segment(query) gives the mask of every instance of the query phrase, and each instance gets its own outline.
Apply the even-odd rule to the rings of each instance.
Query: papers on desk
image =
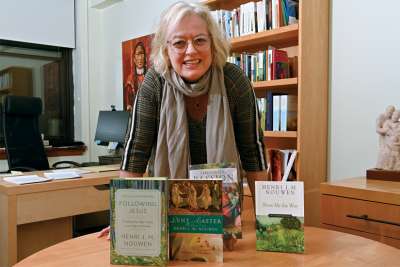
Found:
[[[27,175],[23,176],[18,176],[6,177],[2,179],[7,182],[16,184],[20,185],[24,184],[37,183],[49,181],[52,179],[48,178],[41,177],[37,175]]]
[[[57,180],[64,179],[72,179],[82,177],[77,172],[71,171],[68,172],[66,171],[62,172],[45,172],[44,175],[46,178],[51,179]]]
[[[53,180],[70,179],[78,178],[82,176],[78,173],[74,171],[65,171],[63,172],[45,172],[43,177],[36,175],[32,175],[12,176],[3,178],[4,181],[11,183],[20,185],[24,184],[37,183],[45,182]]]

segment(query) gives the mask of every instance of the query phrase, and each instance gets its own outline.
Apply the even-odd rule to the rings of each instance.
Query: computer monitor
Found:
[[[129,112],[123,111],[100,111],[99,113],[96,132],[95,137],[95,142],[100,145],[108,146],[110,142],[117,142],[119,147],[123,147],[126,132],[128,127],[129,119]]]

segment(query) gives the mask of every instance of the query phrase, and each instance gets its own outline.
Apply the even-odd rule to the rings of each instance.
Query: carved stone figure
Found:
[[[379,135],[379,147],[378,158],[376,168],[388,170],[400,170],[400,111],[396,110],[394,106],[391,105],[386,108],[385,112],[378,117],[376,123],[376,131]]]

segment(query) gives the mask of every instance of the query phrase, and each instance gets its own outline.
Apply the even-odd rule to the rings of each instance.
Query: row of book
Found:
[[[238,239],[242,238],[241,217],[241,190],[238,179],[237,168],[232,164],[214,164],[192,165],[189,179],[173,179],[169,180],[165,178],[129,179],[113,179],[110,186],[111,208],[111,264],[160,265],[165,266],[169,259],[190,261],[223,262],[223,239],[233,238]]]
[[[266,93],[266,97],[262,98],[257,98],[257,104],[259,112],[260,121],[261,127],[264,131],[297,131],[297,95],[287,94],[280,94],[269,91]]]
[[[237,8],[232,10],[220,10],[212,11],[214,18],[229,38],[242,36],[277,28],[288,25],[298,23],[298,0],[262,0],[257,2],[249,2],[241,5]]]
[[[275,181],[297,181],[296,166],[296,161],[297,151],[293,149],[267,149],[268,159],[268,163],[270,175],[270,180]]]
[[[287,52],[283,50],[276,49],[270,45],[267,50],[254,53],[250,53],[234,54],[229,57],[227,61],[236,65],[240,67],[244,72],[249,79],[253,82],[257,81],[261,81],[283,79],[297,76],[297,57],[289,58]]]
[[[11,87],[12,79],[12,78],[8,72],[6,73],[4,73],[0,75],[0,90],[3,89]]]
[[[111,264],[167,266],[169,259],[176,260],[210,262],[223,262],[223,239],[228,234],[230,238],[241,238],[240,195],[237,178],[237,168],[232,164],[204,164],[191,167],[190,179],[144,178],[120,178],[112,179],[110,183],[111,230],[110,234],[111,244]],[[256,203],[257,230],[256,250],[304,253],[304,201],[303,196],[304,192],[302,182],[265,182],[256,182]],[[299,208],[293,210],[293,203]],[[289,210],[289,205],[284,203],[291,203]],[[238,236],[231,236],[240,233]]]

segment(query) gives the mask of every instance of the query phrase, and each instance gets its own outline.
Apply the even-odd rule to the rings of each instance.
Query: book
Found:
[[[284,182],[256,181],[255,185],[256,225],[256,250],[261,251],[285,252],[296,253],[304,253],[304,186],[303,182]]]
[[[290,131],[296,131],[297,129],[297,121],[298,107],[297,103],[298,99],[298,96],[289,94],[288,96],[287,94],[287,116],[286,120],[287,130]]]
[[[282,131],[287,131],[287,124],[288,106],[288,95],[281,95],[280,98],[280,105],[279,109],[280,115],[280,121],[279,130]]]
[[[213,179],[218,178],[222,179],[222,209],[224,224],[224,239],[228,239],[232,237],[236,239],[242,238],[241,204],[241,198],[240,196],[242,191],[238,179],[237,169],[234,163],[217,163],[213,164],[205,164],[191,165],[189,172],[189,179]]]
[[[169,201],[169,213],[168,217],[169,223],[170,243],[170,256],[171,260],[195,261],[208,262],[223,262],[223,227],[222,204],[222,179],[204,180],[172,179],[169,182],[169,190],[170,194]]]
[[[280,110],[281,96],[279,95],[273,95],[272,98],[272,130],[275,131],[279,131],[280,129]]]
[[[268,159],[268,164],[270,168],[271,178],[272,181],[296,181],[295,158],[296,160],[297,151],[293,149],[267,149]]]
[[[280,79],[289,78],[289,61],[287,53],[285,50],[274,49],[272,52],[272,65],[273,63],[272,69],[272,73],[273,79]]]
[[[168,187],[166,178],[118,178],[110,180],[110,224],[111,228],[110,233],[111,240],[110,249],[110,264],[133,265],[143,265],[166,266],[168,262],[168,226],[167,222],[168,202]]]

